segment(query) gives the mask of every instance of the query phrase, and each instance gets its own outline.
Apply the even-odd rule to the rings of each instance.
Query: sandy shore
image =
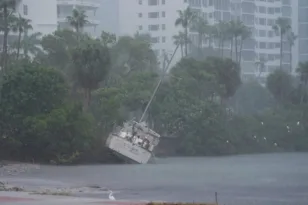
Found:
[[[44,180],[36,178],[27,178],[26,176],[31,174],[32,175],[40,172],[41,166],[38,164],[21,163],[11,162],[0,165],[0,191],[11,191],[24,192],[34,194],[42,195],[65,196],[85,196],[98,195],[107,197],[111,190],[107,188],[96,185],[88,185],[74,186],[57,181],[51,180]],[[23,177],[19,177],[20,174]]]
[[[0,192],[0,204],[3,205],[8,205],[6,204],[15,205],[66,205],[70,204],[75,205],[95,204],[106,205],[144,205],[148,203],[147,201],[136,201],[106,200],[92,198],[80,197],[59,196],[39,195],[34,195],[30,193],[24,192]]]

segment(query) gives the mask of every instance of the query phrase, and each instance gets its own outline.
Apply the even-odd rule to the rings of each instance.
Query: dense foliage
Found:
[[[73,15],[68,18],[73,30],[58,30],[41,38],[39,33],[28,35],[27,30],[31,29],[30,22],[24,19],[7,17],[1,28],[6,34],[15,30],[10,28],[18,20],[20,28],[16,30],[20,37],[17,42],[10,43],[6,38],[3,43],[2,66],[0,82],[0,159],[33,160],[57,163],[88,162],[115,162],[116,160],[104,146],[106,138],[112,129],[127,120],[139,119],[147,104],[155,87],[161,78],[162,83],[146,116],[146,122],[164,137],[157,150],[157,154],[196,156],[282,151],[308,151],[308,145],[308,63],[299,64],[296,77],[280,68],[268,76],[266,86],[260,85],[258,81],[242,82],[240,74],[241,48],[244,40],[249,37],[249,30],[240,22],[220,23],[214,26],[209,26],[194,15],[191,10],[180,12],[176,25],[184,27],[184,32],[175,37],[175,43],[182,47],[183,58],[166,74],[160,66],[149,41],[149,36],[137,34],[133,37],[126,36],[117,38],[115,35],[104,32],[96,39],[82,32],[84,26],[87,22],[85,13],[74,9]],[[211,39],[219,39],[219,46],[212,54],[200,52],[198,56],[189,55],[187,46],[192,44],[187,37],[187,30],[192,25],[200,34],[200,42],[206,36]],[[233,48],[228,59],[222,50],[226,40],[231,40]],[[1,11],[8,9],[3,15],[15,15],[11,10],[13,4],[0,5]],[[210,42],[208,50],[215,49]],[[276,25],[276,30],[284,25]]]

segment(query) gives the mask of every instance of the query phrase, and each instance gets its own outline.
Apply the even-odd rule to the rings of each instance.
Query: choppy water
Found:
[[[272,154],[223,157],[187,158],[175,158],[159,159],[157,164],[147,165],[103,165],[81,166],[71,166],[67,167],[63,166],[42,166],[40,171],[32,174],[25,175],[24,178],[38,178],[42,179],[41,181],[32,179],[38,183],[51,183],[47,180],[54,180],[73,185],[87,185],[94,184],[109,188],[115,192],[114,196],[118,199],[139,199],[154,200],[177,201],[204,201],[211,202],[215,200],[215,192],[218,192],[218,199],[221,204],[232,205],[308,205],[308,153],[300,153],[294,154]],[[104,198],[107,196],[96,196]]]

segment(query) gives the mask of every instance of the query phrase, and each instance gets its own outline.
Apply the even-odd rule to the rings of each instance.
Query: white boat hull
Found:
[[[121,137],[119,137],[115,135],[110,135],[107,140],[106,145],[107,147],[113,151],[118,155],[124,158],[124,160],[140,164],[147,164],[151,158],[152,154],[150,151],[146,150],[139,146],[135,145],[132,143]]]

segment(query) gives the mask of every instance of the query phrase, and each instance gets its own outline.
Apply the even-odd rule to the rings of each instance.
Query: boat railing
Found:
[[[126,141],[147,151],[149,151],[151,152],[156,145],[156,143],[154,142],[149,141],[151,140],[139,138],[138,136],[134,136],[127,134],[131,132],[124,132],[122,128],[122,130],[118,132],[113,132],[112,135],[119,138],[124,139]]]

